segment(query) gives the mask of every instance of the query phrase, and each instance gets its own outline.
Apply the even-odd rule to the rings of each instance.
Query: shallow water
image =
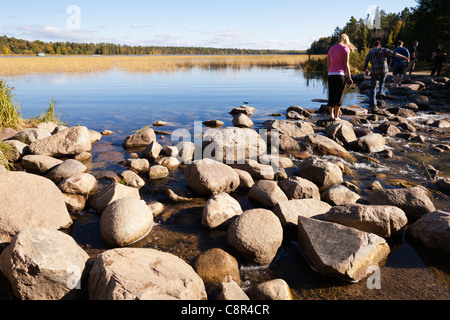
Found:
[[[123,139],[131,132],[161,120],[168,122],[168,126],[158,129],[170,132],[179,128],[186,128],[192,133],[195,121],[217,119],[225,122],[225,126],[231,126],[232,117],[228,114],[231,109],[247,103],[257,109],[252,118],[257,129],[274,112],[283,113],[290,105],[299,105],[308,109],[317,109],[321,104],[310,100],[327,98],[326,86],[321,79],[307,78],[296,69],[253,69],[236,70],[192,70],[169,73],[126,73],[117,71],[80,75],[31,75],[6,79],[13,86],[24,116],[36,116],[46,108],[53,96],[58,102],[57,110],[62,110],[61,119],[72,125],[80,124],[97,131],[108,129],[114,131],[113,135],[101,139],[93,148],[93,158],[86,163],[91,173],[100,178],[109,171],[120,173],[124,169],[118,162],[130,157],[130,151],[125,151],[121,146]],[[273,263],[265,267],[250,265],[239,259],[243,287],[274,278],[282,278],[287,281],[296,299],[450,299],[450,265],[434,254],[405,238],[405,233],[390,239],[391,253],[381,269],[381,289],[369,289],[366,281],[350,284],[315,273],[303,257],[298,247],[295,230],[286,230],[282,247]],[[238,253],[226,245],[226,231],[204,231],[201,226],[201,216],[205,198],[187,203],[172,203],[165,192],[165,187],[186,189],[181,168],[171,171],[169,178],[147,183],[141,190],[141,196],[146,202],[159,201],[166,205],[165,211],[155,219],[155,225],[149,235],[131,246],[155,248],[175,254],[192,264],[200,252],[217,247],[226,250],[239,258]],[[366,155],[355,153],[359,163],[354,164],[346,163],[353,172],[344,179],[354,182],[366,195],[365,187],[377,178],[385,187],[399,187],[407,183],[420,184],[430,188],[436,208],[450,208],[450,199],[436,190],[423,164],[431,164],[444,175],[450,175],[450,154],[434,152],[431,145],[450,142],[449,133],[437,134],[423,128],[427,143],[420,145],[396,138],[388,140],[388,145],[395,152],[392,159],[367,159]],[[99,232],[99,213],[86,211],[76,216],[70,232],[77,242],[92,256],[106,249]],[[343,104],[363,104],[364,96],[355,91],[349,91]],[[253,207],[244,194],[233,193],[245,210]],[[162,145],[170,144],[170,136],[159,134],[158,139]],[[421,114],[424,119],[444,116]]]

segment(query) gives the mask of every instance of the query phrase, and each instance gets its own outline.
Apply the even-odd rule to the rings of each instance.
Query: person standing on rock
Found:
[[[393,61],[393,69],[394,83],[394,87],[402,86],[401,85],[408,63],[405,60],[399,57],[395,57],[392,61]],[[410,53],[407,48],[403,47],[404,43],[403,41],[399,40],[397,44],[397,48],[393,51],[407,57],[410,57]]]
[[[419,56],[417,46],[418,48],[419,43],[418,41],[414,41],[411,48],[410,53],[410,62],[407,70],[405,71],[408,72],[409,72],[409,76],[411,77],[412,72],[415,68]]]
[[[435,64],[432,70],[431,75],[432,76],[436,76],[434,75],[440,76],[443,64],[445,61],[447,57],[447,51],[443,49],[443,45],[442,44],[438,44],[438,48],[437,49],[433,54],[433,58],[435,62]]]
[[[343,102],[343,94],[346,82],[352,85],[353,83],[351,75],[349,59],[351,51],[355,50],[356,48],[350,41],[348,35],[342,34],[337,44],[330,49],[328,53],[328,79],[329,95],[328,104],[331,120],[335,121],[335,120],[339,121],[340,109]]]
[[[388,57],[392,57],[401,58],[409,62],[409,58],[396,52],[391,51],[387,48],[381,46],[381,43],[378,39],[373,45],[373,47],[366,56],[364,64],[364,70],[367,77],[369,73],[368,66],[370,61],[371,65],[371,71],[370,73],[371,77],[370,100],[370,108],[374,108],[377,104],[377,96],[376,92],[377,84],[379,85],[378,90],[378,96],[385,96],[385,81],[389,70],[389,66],[387,60]]]

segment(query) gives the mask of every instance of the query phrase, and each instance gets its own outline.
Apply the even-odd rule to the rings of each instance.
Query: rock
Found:
[[[239,252],[246,260],[259,265],[269,265],[275,257],[278,250],[281,245],[283,238],[283,230],[279,220],[271,211],[264,209],[253,209],[246,211],[234,220],[228,230],[227,242]]]
[[[145,150],[144,152],[144,156],[149,159],[153,160],[157,159],[160,155],[163,149],[163,147],[156,141],[152,141]]]
[[[33,155],[27,155],[22,158],[22,164],[25,169],[31,173],[43,174],[60,164],[64,161],[51,157],[47,156]]]
[[[86,172],[87,171],[87,167],[85,165],[78,161],[73,159],[69,159],[67,160],[66,160],[62,163],[54,168],[48,173],[46,177],[51,180],[58,184],[58,183],[67,178],[77,174]]]
[[[208,120],[204,122],[203,121],[203,125],[205,125],[207,127],[215,128],[222,127],[224,124],[224,122],[217,120]]]
[[[368,110],[365,108],[358,105],[351,105],[347,106],[343,106],[341,109],[343,115],[354,115],[363,116],[368,114]]]
[[[321,195],[322,200],[328,203],[333,206],[356,203],[361,197],[356,193],[352,191],[343,185],[337,185],[329,188],[324,191]]]
[[[450,178],[446,177],[439,179],[436,184],[442,190],[448,193],[449,191],[450,193]]]
[[[312,182],[306,179],[299,177],[292,177],[288,179],[279,183],[280,187],[287,196],[289,200],[294,199],[302,199],[311,198],[315,199],[320,200],[320,195],[319,188]]]
[[[167,122],[160,120],[156,121],[152,124],[157,127],[162,127],[167,125]]]
[[[2,143],[11,146],[10,151],[7,155],[7,159],[12,162],[18,162],[18,161],[29,153],[29,147],[28,145],[17,140],[7,140]]]
[[[339,166],[326,160],[320,158],[310,157],[302,162],[299,167],[298,175],[301,177],[311,181],[317,185],[321,191],[326,189],[332,186],[340,184],[343,182],[343,176],[342,171]]]
[[[121,173],[121,175],[122,179],[125,184],[125,185],[139,189],[143,187],[145,184],[145,182],[139,175],[132,171],[128,170]]]
[[[369,185],[368,185],[366,189],[374,191],[379,190],[384,190],[384,188],[379,181],[376,180],[374,181]]]
[[[104,130],[100,133],[104,136],[109,136],[113,134],[114,134],[114,132],[110,130]]]
[[[226,193],[220,193],[222,194],[217,194],[208,199],[202,213],[202,226],[208,230],[215,229],[226,229],[236,217],[242,214],[243,212],[239,202],[228,194]]]
[[[233,118],[232,122],[234,126],[244,128],[249,128],[253,127],[254,124],[252,120],[246,115],[242,113],[240,113]]]
[[[84,210],[86,205],[86,196],[77,194],[73,194],[63,193],[64,200],[66,204],[67,209],[71,214],[75,214],[80,212]]]
[[[286,118],[289,120],[305,120],[305,117],[304,117],[297,112],[292,110],[286,113]]]
[[[343,146],[349,145],[351,143],[355,142],[357,139],[356,135],[351,124],[346,121],[342,121],[338,123],[334,123],[328,127],[326,133],[327,137],[333,140],[339,144]]]
[[[259,155],[267,153],[267,144],[256,131],[248,128],[235,128],[227,128],[219,130],[209,130],[204,133],[203,138],[203,154],[204,158],[208,158],[229,164],[243,161],[247,159],[257,159]]]
[[[87,173],[80,173],[71,176],[62,180],[58,186],[63,192],[71,194],[89,195],[97,186],[97,182],[96,178],[92,175]]]
[[[89,152],[83,152],[79,154],[78,154],[73,158],[76,160],[82,162],[86,161],[92,158],[92,154]]]
[[[168,157],[177,157],[179,152],[178,148],[175,146],[166,146],[164,149],[164,154]]]
[[[363,152],[372,153],[381,151],[384,147],[386,143],[386,141],[382,135],[375,133],[373,133],[368,135],[361,137],[357,140],[357,146],[359,150]]]
[[[438,210],[424,215],[407,228],[407,233],[426,247],[435,251],[442,256],[446,257],[450,257],[450,210]]]
[[[166,188],[165,191],[166,193],[172,201],[177,202],[190,202],[195,201],[195,199],[189,191],[190,190],[186,190],[179,188],[174,188],[173,190],[170,188]]]
[[[291,107],[287,108],[286,113],[288,113],[292,111],[296,112],[298,114],[303,117],[308,118],[312,116],[311,112],[299,106],[289,106]]]
[[[407,224],[408,220],[404,211],[399,208],[394,206],[373,205],[349,204],[347,205],[334,206],[330,211],[325,214],[325,219],[328,221],[337,223],[363,231],[376,234],[377,235],[384,238],[388,238],[399,231]]]
[[[248,195],[249,199],[258,203],[268,208],[273,208],[278,202],[288,200],[286,195],[278,185],[275,181],[261,180],[255,182]]]
[[[184,176],[188,187],[200,194],[209,196],[213,194],[224,193],[228,193],[234,191],[239,187],[240,183],[239,175],[228,165],[209,159],[202,159],[204,160],[199,160],[187,165],[184,171]]]
[[[85,152],[91,151],[92,145],[89,130],[85,127],[79,126],[81,127],[74,127],[68,128],[43,139],[37,140],[30,144],[30,153],[36,155],[42,155],[54,157],[58,157],[73,156]]]
[[[152,213],[154,217],[155,217],[163,212],[164,210],[165,209],[163,204],[155,201],[155,202],[150,203],[147,205]]]
[[[300,147],[299,142],[285,134],[281,134],[279,137],[279,146],[280,150],[288,152],[291,152],[300,151]]]
[[[175,169],[181,165],[181,163],[177,157],[163,157],[161,158],[160,158],[156,161],[157,165],[163,166],[170,170],[171,170]]]
[[[281,201],[274,207],[273,211],[277,216],[280,220],[283,227],[289,227],[298,225],[298,216],[302,216],[311,218],[322,219],[324,218],[324,214],[328,212],[332,207],[327,203],[323,201],[316,199],[292,199],[294,200]]]
[[[148,129],[143,129],[136,133],[127,136],[123,142],[122,146],[125,148],[132,148],[147,147],[149,146],[151,142],[156,141],[156,136],[154,130],[150,128],[146,128]]]
[[[231,255],[225,251],[219,248],[214,248],[208,250],[197,257],[194,268],[197,273],[202,279],[206,287],[217,287],[221,282],[234,281],[240,287],[241,281],[238,261]]]
[[[235,281],[231,281],[227,282],[224,282],[220,283],[219,288],[218,287],[219,293],[217,299],[220,300],[234,300],[241,301],[250,300],[248,296],[245,293]]]
[[[2,128],[4,129],[0,129],[0,141],[3,141],[11,138],[18,133],[18,131],[14,129],[10,128]]]
[[[384,239],[374,234],[361,231],[334,223],[299,216],[298,227],[298,242],[305,256],[312,268],[318,272],[331,276],[354,282],[359,281],[367,276],[373,266],[378,266],[378,263],[386,258],[390,252],[389,246]]]
[[[179,161],[183,164],[187,164],[191,163],[194,157],[195,149],[195,144],[191,142],[181,142],[177,144],[177,147],[179,151],[178,157]]]
[[[89,277],[89,300],[206,300],[207,296],[203,281],[186,262],[172,254],[163,252],[148,248],[118,248],[101,253],[95,257]]]
[[[251,175],[253,179],[258,180],[264,179],[265,180],[273,180],[275,176],[276,173],[271,165],[267,164],[263,164],[255,160],[251,160],[247,160],[242,164],[232,164],[231,167],[235,168],[233,169],[238,169],[243,170],[247,172]]]
[[[169,176],[169,171],[167,167],[165,166],[159,165],[155,165],[149,168],[149,179],[152,180],[156,180],[164,178],[168,176]]]
[[[404,108],[407,109],[414,111],[412,112],[417,112],[419,111],[419,107],[415,103],[411,102],[406,104],[405,103]]]
[[[77,245],[73,238],[60,231],[43,228],[36,228],[21,231],[15,236],[9,245],[0,256],[0,269],[9,280],[15,296],[22,300],[61,300],[74,299],[79,296],[80,283],[89,257],[87,253]]]
[[[388,205],[397,206],[405,212],[408,218],[414,219],[419,218],[425,214],[432,212],[436,210],[434,205],[430,198],[426,194],[423,188],[419,187],[412,187],[414,188],[398,189],[393,189],[376,191],[369,194],[368,201],[370,204],[377,205]]]
[[[135,188],[122,185],[118,183],[113,183],[99,189],[90,199],[89,204],[90,208],[100,211],[104,211],[109,204],[117,200],[125,198],[131,198],[140,199],[139,190]]]
[[[450,122],[446,120],[440,119],[441,120],[437,120],[432,123],[431,126],[439,128],[450,128]]]
[[[431,109],[431,106],[428,97],[424,95],[419,95],[413,98],[413,102],[417,105],[420,111],[426,111]]]
[[[273,280],[267,281],[251,287],[246,291],[247,295],[249,296],[251,300],[294,300],[290,289],[288,284],[282,279],[275,279]]]
[[[42,129],[47,131],[52,134],[58,125],[53,122],[49,121],[45,122],[43,122],[38,124],[37,128],[40,129]]]
[[[251,117],[252,116],[255,109],[255,108],[245,105],[238,107],[233,109],[230,113],[231,115],[236,116],[234,115],[244,114],[249,117]]]
[[[298,138],[302,138],[307,135],[314,133],[314,129],[310,123],[303,121],[276,120],[268,120],[263,123],[265,129],[270,130],[278,130],[282,134],[284,134],[294,139]]]
[[[102,139],[102,134],[99,132],[91,129],[87,130],[89,131],[91,144],[95,144],[96,143]]]
[[[21,230],[30,229],[38,227],[45,227],[51,229],[56,229],[67,228],[72,224],[72,220],[67,210],[63,195],[56,185],[48,179],[40,176],[23,172],[9,172],[0,174],[0,243],[5,242],[9,242],[14,235]]]
[[[125,166],[137,172],[137,173],[142,172],[146,172],[149,170],[150,166],[150,164],[148,160],[146,159],[126,159],[124,163]]]
[[[51,136],[51,134],[48,130],[33,128],[27,128],[29,129],[24,129],[20,131],[10,139],[13,140],[17,140],[28,145],[37,140],[43,139]]]
[[[254,181],[251,175],[246,171],[238,169],[234,169],[236,173],[238,173],[240,179],[240,183],[239,188],[244,189],[249,189],[254,185]]]
[[[101,235],[104,241],[109,245],[122,247],[127,246],[139,241],[149,234],[153,226],[153,214],[148,206],[141,200],[134,198],[123,198],[110,203],[101,215],[100,226]]]
[[[314,153],[320,156],[325,155],[329,155],[339,157],[344,159],[350,162],[356,162],[355,158],[343,147],[331,139],[326,137],[319,134],[311,134],[305,137],[304,142],[309,145],[312,149]]]

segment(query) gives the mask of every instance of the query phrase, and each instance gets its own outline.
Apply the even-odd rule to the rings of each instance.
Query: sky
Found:
[[[22,0],[20,1],[2,1],[0,17],[0,34],[32,41],[98,43],[102,42],[131,45],[180,46],[192,46],[226,48],[305,50],[318,38],[331,35],[336,27],[343,27],[352,16],[358,19],[367,17],[369,9],[377,6],[388,13],[399,13],[406,7],[417,7],[416,0],[361,0],[357,1],[341,0],[229,0],[225,1],[211,0],[129,0],[125,1],[81,0],[38,1]]]

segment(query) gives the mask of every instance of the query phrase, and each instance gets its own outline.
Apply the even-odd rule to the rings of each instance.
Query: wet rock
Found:
[[[109,136],[113,134],[114,134],[114,132],[110,130],[104,130],[100,133],[104,136]]]
[[[240,179],[240,183],[239,188],[244,189],[249,189],[254,185],[254,181],[251,175],[246,171],[238,169],[234,169],[236,173],[238,173]]]
[[[368,185],[366,189],[373,191],[380,190],[384,190],[384,188],[379,181],[376,180],[374,181],[370,184]]]
[[[413,98],[413,102],[417,105],[420,111],[426,111],[431,109],[431,106],[428,97],[424,95],[418,95]]]
[[[301,138],[309,134],[314,133],[314,129],[310,123],[303,121],[276,120],[268,120],[263,123],[265,129],[270,130],[278,130],[282,134],[284,134],[290,137],[295,139],[297,138]]]
[[[223,121],[215,120],[206,120],[208,121],[204,121],[203,124],[204,125],[207,127],[216,128],[221,127],[225,124],[224,123]]]
[[[150,166],[150,164],[148,160],[146,159],[128,159],[124,161],[123,165],[139,173],[140,172],[145,172],[149,170]]]
[[[354,115],[363,116],[368,114],[368,110],[366,108],[356,105],[350,105],[348,106],[344,106],[341,108],[342,114],[347,115]]]
[[[269,265],[275,257],[277,252],[281,245],[283,238],[283,230],[280,222],[276,215],[270,211],[265,209],[254,209],[246,211],[235,219],[228,229],[228,233],[227,240],[228,244],[235,248],[246,260],[261,265]]]
[[[30,144],[30,153],[36,155],[42,155],[54,157],[74,156],[83,152],[90,152],[92,147],[89,131],[86,127],[81,126],[79,127],[72,127],[58,132],[46,138],[38,140]]]
[[[348,204],[346,205],[334,206],[330,211],[325,214],[325,219],[328,221],[337,223],[363,231],[373,233],[383,238],[387,238],[400,231],[407,224],[408,220],[404,211],[399,208],[394,206],[374,205]]]
[[[61,181],[58,186],[63,192],[71,194],[89,195],[97,186],[97,182],[96,178],[92,175],[87,173],[79,173],[66,178]]]
[[[373,266],[378,266],[378,263],[386,258],[390,252],[389,246],[384,239],[374,234],[361,231],[335,223],[309,218],[299,216],[298,227],[298,242],[305,256],[313,269],[321,273],[351,281],[359,281],[367,276]]]
[[[254,126],[254,124],[252,120],[246,115],[242,113],[240,113],[233,118],[232,122],[234,126],[242,128],[250,128]]]
[[[249,117],[251,117],[256,108],[245,105],[242,105],[242,106],[235,108],[229,113],[234,116],[236,115],[243,114]]]
[[[228,227],[235,218],[243,213],[240,203],[235,199],[225,192],[220,194],[214,195],[207,201],[202,214],[202,226],[207,229],[227,229]]]
[[[438,210],[424,215],[410,226],[408,227],[407,232],[408,234],[420,242],[426,247],[434,250],[442,256],[446,257],[450,257],[450,210]]]
[[[118,248],[101,253],[95,257],[89,277],[89,300],[96,300],[206,300],[207,296],[203,281],[186,262],[172,254],[163,252],[148,248]]]
[[[46,176],[49,180],[50,179],[57,184],[63,180],[72,176],[80,173],[84,173],[87,171],[87,167],[79,161],[72,159],[68,159],[62,163],[51,170]]]
[[[156,141],[152,141],[145,150],[144,152],[144,156],[149,159],[153,160],[157,159],[160,155],[163,149],[163,147]]]
[[[308,118],[312,116],[311,112],[299,106],[290,106],[286,111],[287,114],[292,111],[295,112],[301,116],[301,117]]]
[[[181,164],[180,160],[176,157],[161,157],[163,158],[159,158],[156,162],[157,165],[163,166],[170,170],[171,170],[175,169],[181,165]]]
[[[149,179],[152,180],[156,180],[168,177],[169,175],[169,170],[166,166],[158,165],[153,165],[155,166],[151,166],[149,170]]]
[[[450,178],[446,177],[439,179],[436,184],[442,190],[448,193],[450,192]]]
[[[72,224],[72,220],[67,210],[63,195],[56,185],[49,179],[36,175],[23,172],[7,172],[0,174],[0,242],[9,242],[14,235],[21,230],[30,229],[37,227],[45,227],[51,229],[56,229],[67,228]]]
[[[130,245],[144,238],[151,230],[153,226],[153,214],[144,202],[135,198],[123,198],[115,201],[109,204],[102,214],[100,221],[100,228],[102,239],[109,245],[122,247]]]
[[[324,214],[328,212],[332,207],[327,203],[323,201],[316,199],[292,199],[294,200],[282,201],[278,202],[274,207],[273,211],[277,216],[280,220],[283,227],[297,226],[298,222],[298,216],[302,216],[310,218],[320,219],[324,219]]]
[[[125,185],[136,188],[140,189],[141,188],[145,185],[145,181],[138,175],[134,172],[129,170],[126,170],[120,174],[122,178]]]
[[[248,195],[249,199],[258,203],[268,208],[273,208],[278,202],[288,200],[286,195],[278,185],[275,181],[261,180],[255,182]]]
[[[309,157],[302,162],[299,167],[298,175],[301,177],[311,181],[317,185],[321,191],[326,189],[332,186],[340,184],[343,182],[343,176],[342,171],[339,166],[326,160],[319,158],[313,157]]]
[[[292,294],[288,284],[282,279],[275,279],[273,280],[267,281],[251,287],[246,291],[247,295],[249,296],[251,300],[293,300]]]
[[[321,195],[322,200],[328,203],[333,206],[356,203],[361,197],[356,193],[352,191],[343,185],[337,185],[329,188],[324,191]]]
[[[92,158],[92,154],[89,152],[83,152],[79,154],[78,154],[73,158],[76,160],[82,162],[86,161]]]
[[[241,284],[238,261],[231,255],[225,251],[219,248],[214,248],[206,251],[197,257],[194,268],[197,273],[202,279],[206,287],[218,287],[221,282],[234,281],[239,287]]]
[[[248,296],[245,293],[235,281],[231,281],[227,282],[224,282],[220,283],[219,288],[218,287],[219,293],[217,299],[220,300],[237,300],[241,301],[250,300]]]
[[[289,200],[294,199],[302,199],[311,198],[315,199],[320,200],[320,195],[319,188],[312,182],[306,179],[299,177],[292,177],[288,179],[279,183],[280,187],[287,196]]]
[[[375,133],[373,133],[368,135],[361,137],[357,140],[357,146],[360,151],[368,153],[372,153],[381,151],[384,147],[386,143],[386,141],[382,135]]]
[[[450,128],[450,122],[446,120],[440,119],[441,120],[437,120],[432,123],[431,122],[431,126],[439,128]]]
[[[132,198],[140,200],[139,190],[135,188],[122,185],[118,183],[113,183],[101,188],[90,198],[89,205],[91,208],[100,211],[104,211],[109,204],[117,200],[125,198]]]
[[[209,196],[213,194],[224,193],[228,193],[236,190],[240,184],[240,179],[238,174],[229,166],[220,162],[209,159],[202,159],[204,160],[199,160],[187,165],[184,171],[184,176],[188,187],[199,194]]]
[[[323,155],[329,155],[339,157],[344,159],[350,162],[355,162],[355,158],[343,147],[334,141],[326,137],[319,134],[313,134],[306,136],[304,142],[310,146],[315,154],[320,156]]]
[[[0,256],[0,270],[8,278],[15,296],[22,300],[49,300],[74,299],[78,297],[80,281],[89,257],[87,253],[77,245],[73,238],[60,231],[43,228],[34,228],[19,232]]]
[[[419,218],[428,213],[435,211],[435,207],[432,201],[426,194],[423,188],[419,187],[411,187],[413,188],[399,189],[393,189],[376,191],[369,194],[368,201],[370,204],[377,205],[387,205],[396,206],[405,211],[408,218]]]
[[[156,136],[154,130],[150,128],[145,129],[141,130],[138,132],[130,135],[126,137],[122,144],[123,148],[132,148],[147,147],[149,146],[151,142],[156,141]]]

